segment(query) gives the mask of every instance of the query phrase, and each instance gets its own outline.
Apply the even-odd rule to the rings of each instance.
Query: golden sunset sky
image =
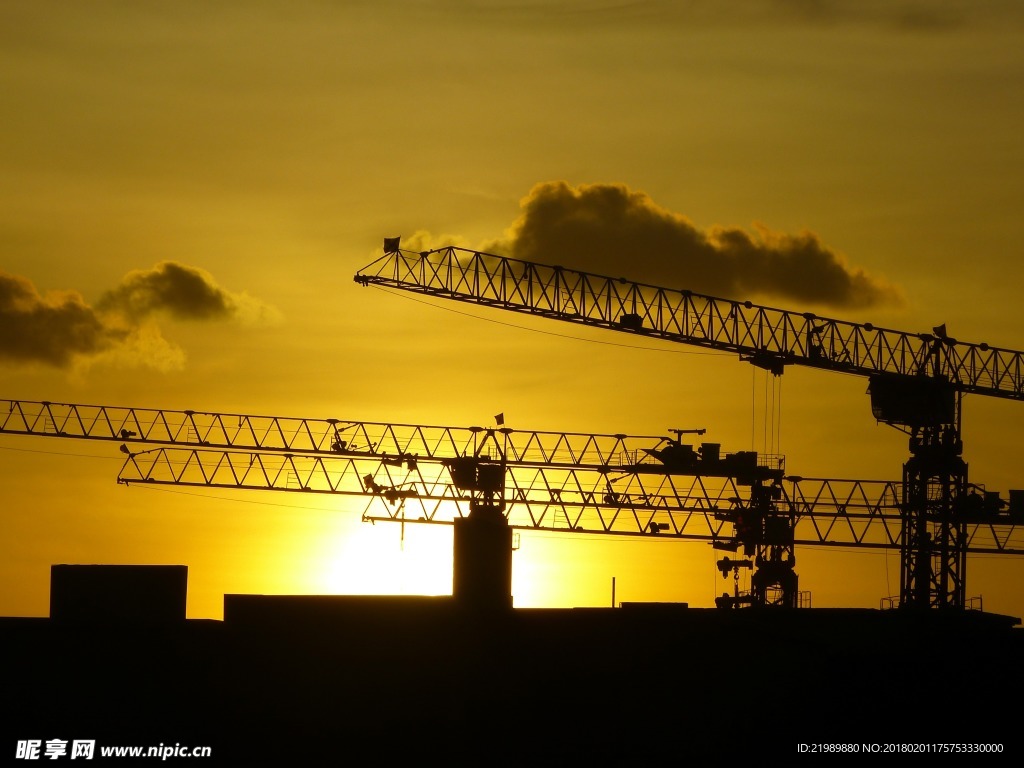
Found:
[[[380,254],[384,236],[426,245],[456,242],[693,290],[736,289],[734,298],[915,332],[945,323],[951,337],[1023,349],[1024,220],[1024,8],[1012,1],[744,0],[735,3],[496,0],[337,2],[12,2],[0,4],[0,398],[457,426],[490,425],[500,411],[511,428],[646,435],[697,427],[728,450],[762,449],[766,375],[728,356],[435,300],[429,304],[353,283],[353,274]],[[124,487],[115,482],[122,457],[115,444],[0,435],[0,615],[47,615],[51,563],[164,563],[189,565],[189,616],[221,618],[223,593],[450,593],[451,529],[407,529],[359,522],[363,504],[289,494]],[[516,606],[608,605],[614,576],[619,600],[685,601],[703,607],[728,588],[706,544],[524,533],[513,561]],[[790,472],[808,477],[900,479],[906,437],[872,420],[864,378],[791,368],[775,386],[782,404],[777,439]],[[897,553],[804,548],[796,568],[816,607],[875,607],[900,584]],[[964,439],[971,480],[997,491],[1024,487],[1024,403],[975,397],[965,401]],[[983,595],[986,610],[1024,617],[1024,557],[975,557],[968,563],[968,596]],[[598,234],[579,254],[532,251],[523,233],[563,215]],[[663,246],[665,228],[713,244],[698,272]],[[767,259],[757,274],[722,244],[739,242]],[[169,289],[180,276],[198,277],[207,292],[198,297]],[[831,292],[816,270],[824,266],[854,287]]]

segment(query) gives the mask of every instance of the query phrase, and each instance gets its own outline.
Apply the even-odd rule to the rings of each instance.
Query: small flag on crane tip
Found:
[[[384,253],[389,254],[398,253],[400,248],[400,237],[395,237],[393,238],[384,238]]]
[[[504,421],[504,413],[500,413],[495,416],[495,419],[497,426],[503,426],[505,422]]]

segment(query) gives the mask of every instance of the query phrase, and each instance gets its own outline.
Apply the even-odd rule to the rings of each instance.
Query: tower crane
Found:
[[[514,507],[524,515],[517,527],[624,534],[672,533],[676,537],[716,541],[734,538],[725,530],[729,516],[748,506],[742,486],[758,487],[783,477],[782,459],[745,452],[722,454],[718,444],[704,444],[697,452],[679,442],[682,434],[706,430],[671,430],[673,437],[584,434],[474,427],[454,427],[60,403],[46,401],[0,400],[0,433],[113,441],[127,457],[119,479],[124,485],[137,482],[332,493],[380,499],[398,511],[375,519],[450,523],[474,515],[507,523],[501,512]],[[703,530],[684,511],[705,513]],[[444,508],[453,503],[458,514],[445,516]]]
[[[452,246],[419,252],[401,249],[400,238],[386,238],[383,256],[356,272],[355,281],[364,286],[375,285],[728,352],[778,376],[791,364],[867,377],[873,416],[909,435],[910,458],[904,463],[899,492],[901,580],[899,602],[904,607],[964,608],[966,604],[965,580],[972,521],[987,501],[969,482],[961,434],[962,398],[966,393],[1024,401],[1024,352],[959,341],[940,326],[927,333],[912,333],[737,301],[495,255]],[[1024,509],[1024,493],[1011,490],[1008,514],[1016,519]],[[766,562],[780,559],[779,549],[758,554]],[[988,507],[1003,503],[990,495]]]
[[[672,437],[543,432],[497,427],[455,427],[57,403],[45,401],[0,400],[0,433],[117,442],[126,458],[117,480],[125,485],[156,484],[331,494],[365,498],[364,520],[445,524],[476,517],[514,529],[645,537],[707,542],[721,550],[756,555],[755,561],[725,558],[718,564],[723,574],[756,565],[750,595],[735,594],[725,602],[795,605],[798,591],[792,565],[796,545],[852,546],[894,550],[904,546],[899,482],[786,477],[783,459],[746,452],[722,453],[718,444],[704,443],[696,449],[681,442],[683,435],[706,430],[670,430]],[[963,518],[968,552],[1024,555],[1018,531],[1024,516],[974,487],[972,516]]]

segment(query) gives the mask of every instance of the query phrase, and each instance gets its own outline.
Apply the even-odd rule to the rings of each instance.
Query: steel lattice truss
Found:
[[[941,334],[909,333],[784,310],[654,286],[552,266],[542,265],[454,247],[448,247],[420,253],[395,249],[356,273],[355,280],[364,285],[372,284],[617,330],[735,353],[778,373],[785,364],[796,364],[861,375],[928,373],[952,381],[959,391],[1024,401],[1024,352],[958,341]]]
[[[266,452],[345,454],[381,457],[436,459],[461,456],[502,457],[518,463],[542,466],[576,466],[613,467],[658,463],[646,451],[655,449],[666,439],[658,436],[636,436],[532,431],[501,428],[432,426],[326,419],[318,419],[55,403],[43,401],[0,400],[0,433],[117,441],[131,447],[135,444],[193,446]]]
[[[734,540],[736,515],[749,507],[749,491],[733,479],[617,470],[594,467],[545,467],[505,463],[504,512],[512,527],[573,533],[649,536],[714,542]],[[121,483],[284,491],[368,497],[364,519],[443,524],[469,514],[472,495],[455,488],[444,460],[404,461],[367,456],[306,456],[269,453],[162,447],[129,456],[118,478]],[[793,511],[796,521],[795,544],[899,549],[902,535],[898,482],[821,479],[788,479],[781,484],[778,508]],[[969,523],[968,552],[975,553],[1024,554],[1024,538],[1019,529],[1024,522],[999,513]]]
[[[0,400],[0,434],[11,434],[118,441],[128,456],[118,482],[335,494],[366,499],[365,519],[446,524],[470,511],[471,493],[456,489],[447,462],[467,457],[504,465],[505,514],[513,527],[565,532],[664,537],[717,542],[733,540],[737,513],[749,507],[749,490],[731,477],[711,477],[669,472],[648,453],[666,442],[662,437],[528,431],[499,428],[433,426],[55,403],[43,401]],[[789,479],[780,485],[779,509],[792,511],[797,524],[795,543],[863,547],[899,548],[902,534],[898,485],[891,482]],[[966,536],[970,553],[1024,554],[1024,544],[1016,534],[1024,522],[1002,512],[970,522]]]

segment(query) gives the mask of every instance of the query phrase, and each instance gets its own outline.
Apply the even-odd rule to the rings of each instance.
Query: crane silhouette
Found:
[[[908,434],[910,455],[903,468],[899,494],[901,578],[899,601],[901,606],[965,608],[967,558],[977,523],[1000,519],[1019,524],[1024,514],[1022,493],[1011,491],[1008,502],[969,483],[961,433],[963,395],[970,394],[1024,401],[1024,352],[959,341],[939,325],[929,333],[912,333],[716,297],[454,247],[419,252],[402,250],[399,238],[387,238],[383,256],[357,272],[356,283],[386,287],[737,354],[739,358],[779,376],[790,364],[867,377],[873,417]],[[792,551],[787,541],[758,552],[758,560],[772,568],[766,579],[792,589]],[[765,499],[758,505],[769,511],[779,499]]]
[[[796,545],[849,546],[886,549],[900,549],[903,535],[899,482],[786,477],[780,458],[743,451],[726,454],[717,443],[704,443],[696,448],[681,442],[683,434],[703,434],[705,429],[670,429],[670,436],[541,432],[503,427],[456,427],[59,403],[44,401],[0,400],[0,433],[116,442],[126,458],[117,478],[124,484],[157,484],[328,494],[365,499],[364,520],[449,525],[479,509],[500,512],[511,529],[650,537],[709,543],[719,550],[755,555],[754,561],[723,559],[723,572],[756,565],[752,594],[731,596],[757,604],[790,605],[796,598],[791,556]],[[973,553],[1024,554],[1013,534],[1024,518],[990,505],[968,523],[968,550]]]

